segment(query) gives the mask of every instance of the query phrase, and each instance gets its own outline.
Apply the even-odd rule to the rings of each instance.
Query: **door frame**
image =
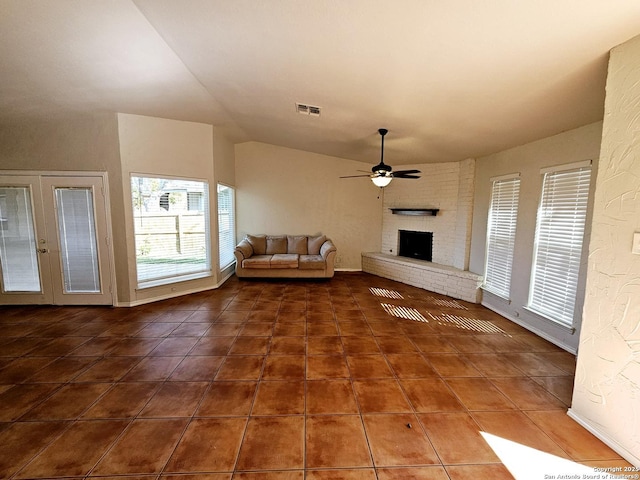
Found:
[[[108,265],[104,265],[108,268],[109,291],[111,299],[110,306],[116,306],[117,302],[117,290],[115,270],[115,260],[113,248],[113,235],[108,175],[107,171],[60,171],[26,170],[0,170],[0,176],[11,177],[23,177],[27,176],[36,177],[100,177],[102,180],[102,200],[99,200],[98,195],[95,195],[94,202],[100,201],[104,202],[105,219],[106,223],[107,249],[106,253]],[[48,236],[52,232],[47,232]],[[41,197],[40,201],[44,200]]]

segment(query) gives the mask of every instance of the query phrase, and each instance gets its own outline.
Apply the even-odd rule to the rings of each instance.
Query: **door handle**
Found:
[[[48,249],[44,248],[40,248],[35,250],[38,251],[36,252],[43,254],[48,253]]]

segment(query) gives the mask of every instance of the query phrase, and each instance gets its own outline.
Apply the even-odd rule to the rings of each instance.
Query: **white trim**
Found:
[[[66,177],[70,176],[75,177],[92,177],[101,176],[106,177],[107,171],[53,171],[45,170],[47,171],[39,170],[0,170],[0,175],[7,176],[42,176],[47,177],[51,176],[62,177]]]
[[[116,269],[114,249],[114,241],[111,210],[111,201],[109,185],[108,172],[103,172],[102,177],[103,175],[103,199],[105,203],[106,224],[108,240],[108,253],[110,268],[110,283],[109,287],[112,300],[111,305],[115,305],[117,302],[117,296]]]
[[[630,463],[636,467],[640,466],[640,457],[636,456],[608,435],[599,430],[599,428],[590,421],[586,419],[571,408],[567,411],[567,415],[595,436]],[[609,478],[616,478],[617,471]],[[626,472],[618,472],[622,475]]]
[[[129,174],[129,185],[130,183],[131,177],[144,177],[153,178],[174,180],[195,181],[206,183],[208,184],[209,180],[206,178],[193,177],[185,176],[165,175],[157,173],[149,174],[151,173],[142,173],[130,171]]]
[[[490,178],[489,181],[492,182],[507,180],[508,180],[521,177],[520,176],[520,172],[514,172],[516,173],[507,174],[499,176],[495,176]]]
[[[576,169],[586,167],[592,166],[592,160],[588,159],[583,161],[575,162],[568,164],[545,167],[540,170],[541,175],[542,174],[556,172]]]

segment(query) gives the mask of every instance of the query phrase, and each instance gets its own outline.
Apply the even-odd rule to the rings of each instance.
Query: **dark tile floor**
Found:
[[[486,432],[560,457],[591,466],[629,465],[565,414],[570,402],[575,365],[574,357],[484,308],[363,273],[338,273],[331,281],[229,281],[220,289],[134,308],[20,307],[0,309],[0,478],[90,477],[233,480],[490,479],[513,478],[479,432]]]

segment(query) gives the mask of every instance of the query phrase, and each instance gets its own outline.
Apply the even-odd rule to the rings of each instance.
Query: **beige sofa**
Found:
[[[236,260],[236,275],[241,278],[248,278],[252,277],[267,278],[273,277],[280,278],[333,278],[336,248],[331,240],[324,235],[312,236],[274,235],[247,235],[236,247],[234,253]]]

